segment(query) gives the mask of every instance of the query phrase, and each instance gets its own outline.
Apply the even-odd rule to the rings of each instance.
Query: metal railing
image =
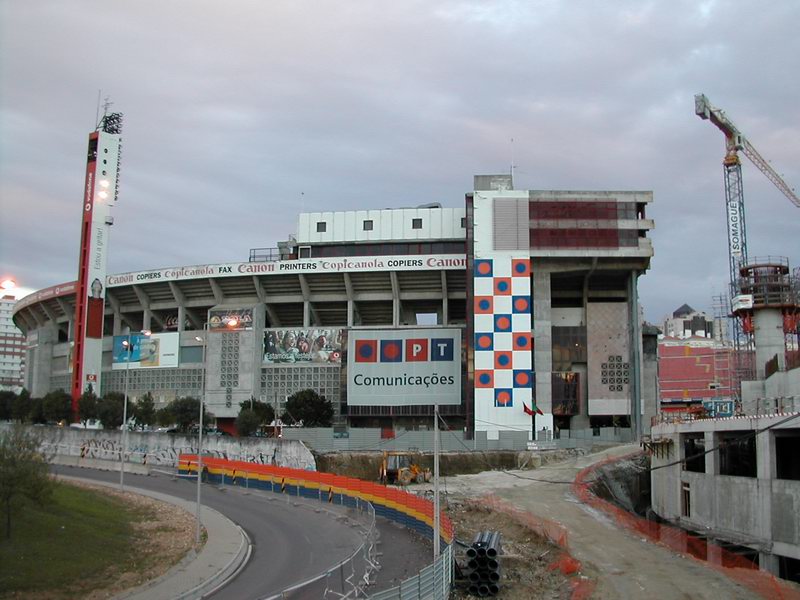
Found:
[[[396,587],[369,595],[370,600],[407,600],[426,599],[444,600],[448,599],[453,577],[453,545],[447,545],[440,555],[437,561],[421,570],[419,574],[403,581]]]

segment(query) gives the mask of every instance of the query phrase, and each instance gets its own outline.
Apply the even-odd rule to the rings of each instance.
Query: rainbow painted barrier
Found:
[[[212,483],[241,486],[356,508],[357,500],[370,502],[374,506],[375,514],[399,523],[429,539],[433,539],[433,519],[434,511],[432,502],[400,490],[353,478],[324,473],[208,457],[203,457],[202,464],[205,478]],[[453,542],[453,524],[443,511],[440,515],[440,548],[443,550]],[[197,473],[197,455],[182,454],[179,458],[179,472],[183,475]]]

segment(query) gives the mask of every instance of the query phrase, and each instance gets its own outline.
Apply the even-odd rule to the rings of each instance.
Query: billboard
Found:
[[[346,347],[347,339],[347,331],[343,329],[327,329],[316,328],[312,329],[273,329],[265,330],[263,340],[263,351],[262,358],[264,364],[283,363],[326,363],[341,364],[342,350]]]
[[[153,334],[146,336],[140,333],[133,333],[129,335],[114,336],[113,340],[112,361],[112,369],[116,370],[128,368],[127,350],[123,342],[130,338],[131,349],[130,354],[130,368],[144,368],[177,367],[179,362],[179,333],[169,333]]]
[[[447,404],[461,405],[461,330],[457,329],[430,328],[426,329],[390,330],[350,330],[348,338],[347,390],[347,405],[393,406]]]
[[[208,323],[208,327],[210,331],[228,330],[232,331],[239,330],[252,330],[253,326],[253,312],[252,308],[234,308],[232,309],[213,309],[209,311]]]

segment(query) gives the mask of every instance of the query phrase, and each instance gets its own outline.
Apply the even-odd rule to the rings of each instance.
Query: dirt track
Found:
[[[570,552],[576,558],[591,565],[599,584],[592,597],[605,600],[620,599],[657,598],[661,600],[684,599],[747,599],[757,597],[751,591],[692,558],[679,555],[664,547],[638,537],[620,528],[603,515],[578,502],[572,495],[570,485],[580,470],[613,455],[620,456],[639,450],[637,446],[621,446],[595,454],[579,457],[568,462],[528,471],[489,471],[481,474],[447,477],[441,489],[454,497],[463,496],[477,497],[490,492],[537,516],[560,523],[568,530]]]

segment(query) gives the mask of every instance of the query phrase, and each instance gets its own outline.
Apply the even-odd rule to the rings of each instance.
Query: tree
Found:
[[[42,424],[46,423],[43,407],[43,399],[41,398],[33,397],[29,399],[28,406],[28,412],[25,418],[30,422],[36,424]]]
[[[52,488],[52,481],[50,477],[46,458],[39,449],[40,442],[35,436],[31,435],[19,424],[11,428],[0,431],[0,508],[5,514],[6,538],[10,538],[11,534],[12,513],[16,512],[26,499],[42,504],[47,500]]]
[[[78,412],[81,423],[86,427],[88,421],[98,419],[99,415],[99,400],[91,387],[87,386],[86,390],[79,399],[79,405]]]
[[[239,435],[245,437],[250,436],[256,432],[260,423],[260,419],[254,410],[247,408],[242,410],[241,410],[236,419],[236,427]]]
[[[304,427],[330,427],[332,423],[333,411],[332,404],[326,399],[320,396],[313,390],[308,389],[297,392],[288,398],[286,405],[286,411],[282,417],[283,422],[292,422],[299,423],[301,420]]]
[[[159,409],[155,412],[155,422],[160,426],[164,427],[168,427],[174,424],[174,420],[173,416],[168,407],[164,407]]]
[[[44,418],[46,422],[54,422],[69,421],[71,414],[71,407],[72,401],[71,396],[62,389],[58,389],[45,395],[42,401],[42,407]]]
[[[133,409],[133,412],[136,422],[142,429],[146,426],[152,425],[156,420],[156,412],[153,398],[151,393],[147,392],[137,400]]]
[[[269,425],[274,420],[275,416],[274,409],[270,404],[256,400],[252,396],[250,401],[241,402],[239,407],[243,410],[246,409],[252,410],[259,418],[258,425]]]
[[[118,392],[109,392],[98,402],[97,417],[101,422],[105,429],[119,429],[123,422],[124,402],[124,395]]]
[[[28,418],[30,407],[30,394],[27,389],[23,389],[15,399],[12,404],[11,411],[11,418],[16,421],[21,422]]]
[[[167,407],[173,418],[173,422],[177,425],[178,430],[185,433],[188,432],[191,426],[199,423],[200,400],[192,397],[188,396],[187,397],[177,398],[171,401]]]
[[[12,407],[17,398],[17,396],[13,391],[0,391],[0,420],[5,421],[11,420],[12,416]]]

